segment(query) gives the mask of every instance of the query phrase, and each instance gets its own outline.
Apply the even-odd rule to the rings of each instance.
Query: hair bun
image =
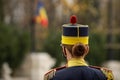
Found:
[[[86,51],[85,45],[80,43],[78,43],[74,45],[72,49],[72,55],[76,57],[83,56],[84,53],[85,55],[85,49]]]

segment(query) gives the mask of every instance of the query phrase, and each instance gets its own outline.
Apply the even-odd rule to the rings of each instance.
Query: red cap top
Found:
[[[76,24],[77,20],[76,16],[74,15],[73,14],[70,18],[70,23],[72,24]]]

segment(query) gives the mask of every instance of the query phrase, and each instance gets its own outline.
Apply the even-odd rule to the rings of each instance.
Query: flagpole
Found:
[[[112,0],[109,0],[109,4],[107,5],[109,5],[108,10],[109,8],[109,14],[108,17],[109,17],[108,21],[109,19],[108,24],[108,29],[109,31],[107,37],[107,41],[108,45],[112,44],[113,42],[113,40],[112,31],[113,33],[112,28],[113,27],[112,22],[113,18],[111,17],[113,17],[112,10]],[[107,52],[107,59],[109,60],[113,60],[114,59],[114,55],[113,48],[112,47],[108,47]]]
[[[35,37],[35,10],[36,10],[36,5],[38,0],[32,0],[32,2],[34,2],[32,3],[33,5],[32,5],[32,15],[31,16],[32,18],[31,19],[30,31],[31,31],[31,53],[32,53],[36,51],[36,49],[35,46],[37,45],[35,44],[36,37]],[[33,3],[34,3],[34,4]]]

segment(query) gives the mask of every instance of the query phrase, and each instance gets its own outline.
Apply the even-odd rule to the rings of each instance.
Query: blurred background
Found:
[[[119,17],[120,11],[120,0],[0,0],[0,80],[43,80],[43,76],[45,72],[52,68],[60,66],[65,64],[65,60],[63,56],[62,55],[61,46],[60,48],[61,38],[61,30],[63,24],[68,23],[69,23],[69,19],[71,15],[76,15],[78,19],[78,23],[80,24],[89,25],[90,32],[89,30],[90,42],[89,40],[90,51],[87,57],[86,56],[86,60],[90,65],[103,66],[112,69],[115,77],[115,80],[120,80],[120,34],[120,15]]]

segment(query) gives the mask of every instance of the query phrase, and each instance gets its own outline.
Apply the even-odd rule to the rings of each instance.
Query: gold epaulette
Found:
[[[89,66],[92,68],[98,69],[102,71],[105,76],[106,76],[107,80],[114,80],[114,79],[113,75],[112,70],[107,69],[107,68],[95,66]]]
[[[49,80],[55,76],[56,71],[66,68],[66,66],[62,66],[64,67],[60,67],[52,69],[45,74],[44,76],[44,80]]]

